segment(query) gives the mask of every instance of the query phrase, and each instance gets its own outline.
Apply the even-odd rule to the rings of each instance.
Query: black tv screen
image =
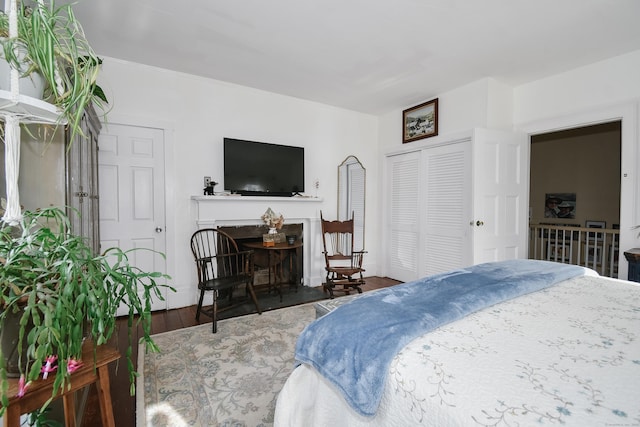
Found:
[[[304,148],[228,138],[224,138],[224,189],[235,194],[265,196],[291,196],[304,191]]]

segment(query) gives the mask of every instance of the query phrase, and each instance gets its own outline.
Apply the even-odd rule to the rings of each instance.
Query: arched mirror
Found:
[[[348,220],[353,212],[354,218],[354,250],[364,250],[365,201],[365,179],[366,173],[365,169],[358,159],[354,156],[349,156],[338,166],[338,220]]]

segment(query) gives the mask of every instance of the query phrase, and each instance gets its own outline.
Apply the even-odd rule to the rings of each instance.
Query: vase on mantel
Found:
[[[277,234],[277,229],[274,227],[270,227],[268,233],[268,234],[273,235]]]

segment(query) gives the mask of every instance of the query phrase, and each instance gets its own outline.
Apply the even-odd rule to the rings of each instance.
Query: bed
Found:
[[[579,426],[640,425],[640,286],[636,283],[601,277],[589,269],[544,261],[514,260],[475,266],[361,295],[311,323],[300,336],[296,348],[296,366],[278,396],[274,426],[508,426],[553,425]]]

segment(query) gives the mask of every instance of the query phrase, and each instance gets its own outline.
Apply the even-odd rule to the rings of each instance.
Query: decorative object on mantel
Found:
[[[214,181],[210,181],[208,185],[204,188],[203,193],[204,191],[204,195],[214,195],[215,193],[214,188],[218,183]]]
[[[403,133],[402,142],[405,143],[421,139],[438,135],[438,98],[437,98],[403,111]]]

